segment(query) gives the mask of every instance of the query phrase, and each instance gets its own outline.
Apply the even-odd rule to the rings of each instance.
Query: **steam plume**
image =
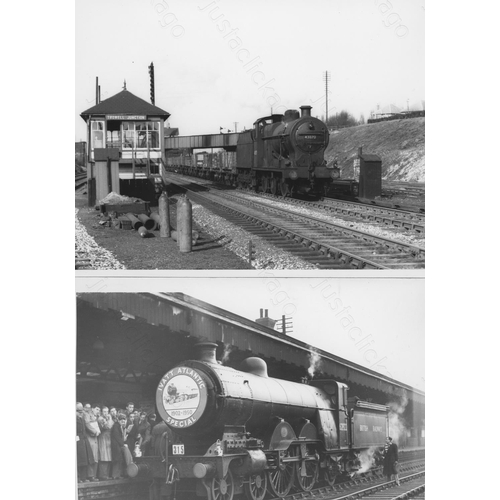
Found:
[[[308,373],[311,378],[313,378],[315,374],[320,368],[322,364],[322,360],[319,354],[315,348],[311,347],[309,347],[311,352],[309,353],[308,357],[310,365],[308,369]]]
[[[357,474],[361,474],[366,472],[371,469],[371,468],[375,463],[375,457],[376,459],[375,453],[378,447],[373,446],[368,449],[361,452],[359,457],[360,461],[360,468],[357,472]]]
[[[230,355],[234,348],[234,345],[224,344],[224,350],[222,356],[221,362],[222,364],[226,364],[229,360]]]
[[[402,437],[406,436],[407,430],[403,416],[403,414],[408,403],[408,398],[405,390],[402,396],[400,402],[393,401],[388,403],[389,409],[389,434],[398,445]]]

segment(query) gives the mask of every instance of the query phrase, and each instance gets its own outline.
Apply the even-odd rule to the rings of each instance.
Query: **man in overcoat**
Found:
[[[112,457],[111,450],[111,430],[114,424],[112,417],[109,413],[108,409],[105,405],[102,409],[102,415],[98,417],[98,422],[101,433],[98,437],[99,458],[98,469],[98,478],[105,480],[110,479]]]
[[[77,433],[76,437],[77,449],[77,458],[78,480],[80,482],[87,482],[88,470],[88,466],[93,464],[94,462],[93,454],[87,439],[85,422],[83,416],[83,405],[77,401],[76,406],[76,425]]]
[[[399,479],[398,447],[396,443],[393,441],[392,437],[387,437],[384,453],[384,473],[386,476],[388,481],[390,481],[394,478],[398,486],[400,484]]]
[[[86,429],[87,439],[93,454],[93,463],[88,465],[88,472],[89,480],[94,481],[98,481],[97,476],[97,469],[99,458],[99,453],[97,437],[101,434],[97,420],[98,411],[101,409],[95,405],[93,409],[89,405],[85,405],[86,411],[84,411],[84,418]]]
[[[127,431],[126,429],[127,417],[123,414],[118,414],[118,422],[115,422],[111,430],[111,445],[112,467],[112,479],[122,479],[124,472],[125,460],[123,451],[126,446]]]

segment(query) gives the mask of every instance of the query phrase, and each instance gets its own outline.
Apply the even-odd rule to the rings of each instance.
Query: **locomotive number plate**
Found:
[[[172,446],[172,451],[173,455],[184,455],[184,445],[182,444],[175,444],[173,445]]]

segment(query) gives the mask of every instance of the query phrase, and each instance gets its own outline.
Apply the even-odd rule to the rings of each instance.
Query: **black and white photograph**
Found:
[[[375,0],[30,0],[5,3],[3,11],[4,152],[2,257],[4,289],[2,343],[2,498],[38,497],[54,500],[337,500],[351,498],[476,498],[491,496],[495,483],[495,424],[492,418],[498,365],[495,231],[498,127],[497,6],[490,2]]]
[[[78,500],[246,500],[367,498],[383,490],[389,498],[425,496],[425,396],[425,5],[423,1],[351,0],[274,1],[254,0],[75,0],[75,221],[74,403],[76,407],[75,496]]]
[[[365,496],[389,487],[392,498],[410,491],[421,494],[424,488],[425,460],[424,283],[422,279],[281,278],[267,273],[243,281],[238,278],[172,278],[151,284],[148,292],[130,292],[138,283],[121,286],[110,277],[103,292],[99,280],[90,281],[77,296],[76,404],[78,435],[78,498],[116,498],[145,500],[206,498],[213,499],[315,498],[321,491],[323,498],[335,499],[365,489]],[[171,291],[154,291],[165,286]]]
[[[304,270],[422,270],[425,265],[425,170],[424,1],[378,0],[253,1],[205,0],[76,0],[75,175],[76,270],[233,270],[237,269]]]

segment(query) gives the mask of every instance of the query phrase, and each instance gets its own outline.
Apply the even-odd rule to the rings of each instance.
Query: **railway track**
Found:
[[[340,200],[329,198],[325,198],[320,201],[311,201],[289,198],[284,199],[276,196],[259,193],[254,194],[281,200],[291,204],[300,205],[309,208],[313,208],[348,217],[352,220],[360,219],[366,221],[370,221],[403,229],[409,231],[414,231],[421,234],[425,233],[425,215],[418,212],[361,203]]]
[[[417,183],[393,181],[382,181],[382,194],[385,196],[399,196],[403,194],[415,198],[425,198],[425,183]]]
[[[225,192],[197,192],[185,185],[192,182],[182,179],[176,182],[186,189],[191,200],[202,205],[252,234],[260,237],[321,269],[403,269],[419,269],[424,267],[425,250],[419,246],[411,245],[350,228],[315,217],[301,214],[282,208],[275,208],[255,200],[244,199]]]
[[[324,481],[320,481],[308,491],[299,490],[295,480],[290,492],[284,496],[276,497],[268,492],[265,496],[266,500],[311,500],[315,499],[330,500],[350,500],[368,498],[377,498],[383,500],[396,500],[407,498],[424,498],[425,482],[425,460],[419,459],[400,463],[400,471],[399,476],[400,486],[393,480],[388,482],[383,473],[383,467],[376,467],[364,473],[355,475],[351,478],[345,479],[333,484],[328,484]],[[228,489],[225,495],[220,495],[220,500],[234,500],[238,498],[247,498],[246,496],[238,497],[231,494]],[[193,498],[193,491],[179,491],[179,498],[187,500]],[[254,496],[257,500],[263,492]],[[296,471],[291,476],[295,475]]]
[[[409,468],[403,466],[399,475],[400,485],[397,485],[395,481],[387,481],[379,470],[370,472],[362,477],[358,477],[341,483],[330,486],[322,486],[315,488],[308,492],[301,491],[292,493],[284,497],[276,497],[269,500],[307,500],[311,499],[334,500],[357,500],[366,498],[384,500],[396,500],[407,498],[424,498],[423,493],[425,490],[425,474],[424,463]]]
[[[383,181],[381,199],[373,200],[337,195],[331,197],[326,195],[324,199],[333,201],[344,200],[353,204],[361,206],[378,207],[379,209],[396,210],[413,213],[425,214],[424,202],[425,204],[425,183],[417,183],[394,181]],[[170,170],[167,174],[179,176],[191,179],[195,182],[202,182],[209,183],[213,186],[224,187],[228,188],[229,185],[220,181],[211,181],[207,179],[193,175],[181,174]],[[405,206],[400,202],[396,203],[390,200],[394,197],[400,197],[403,195],[414,200]],[[274,195],[267,193],[250,191],[254,194],[275,197],[279,199],[280,195]]]
[[[342,200],[334,198],[324,198],[319,201],[314,201],[292,198],[283,198],[282,196],[266,193],[241,190],[234,190],[235,193],[239,192],[246,193],[254,197],[260,197],[270,199],[278,200],[282,202],[326,211],[330,213],[349,218],[349,220],[360,220],[368,222],[373,222],[390,227],[399,228],[405,231],[412,231],[421,234],[425,234],[425,209],[412,207],[402,208],[396,206],[381,204],[377,202],[369,203]],[[197,178],[190,178],[194,184],[209,185],[215,189],[227,190],[227,186],[210,181]]]
[[[87,174],[85,173],[81,173],[83,174],[76,174],[75,177],[75,191],[77,191],[86,186],[87,182]]]

